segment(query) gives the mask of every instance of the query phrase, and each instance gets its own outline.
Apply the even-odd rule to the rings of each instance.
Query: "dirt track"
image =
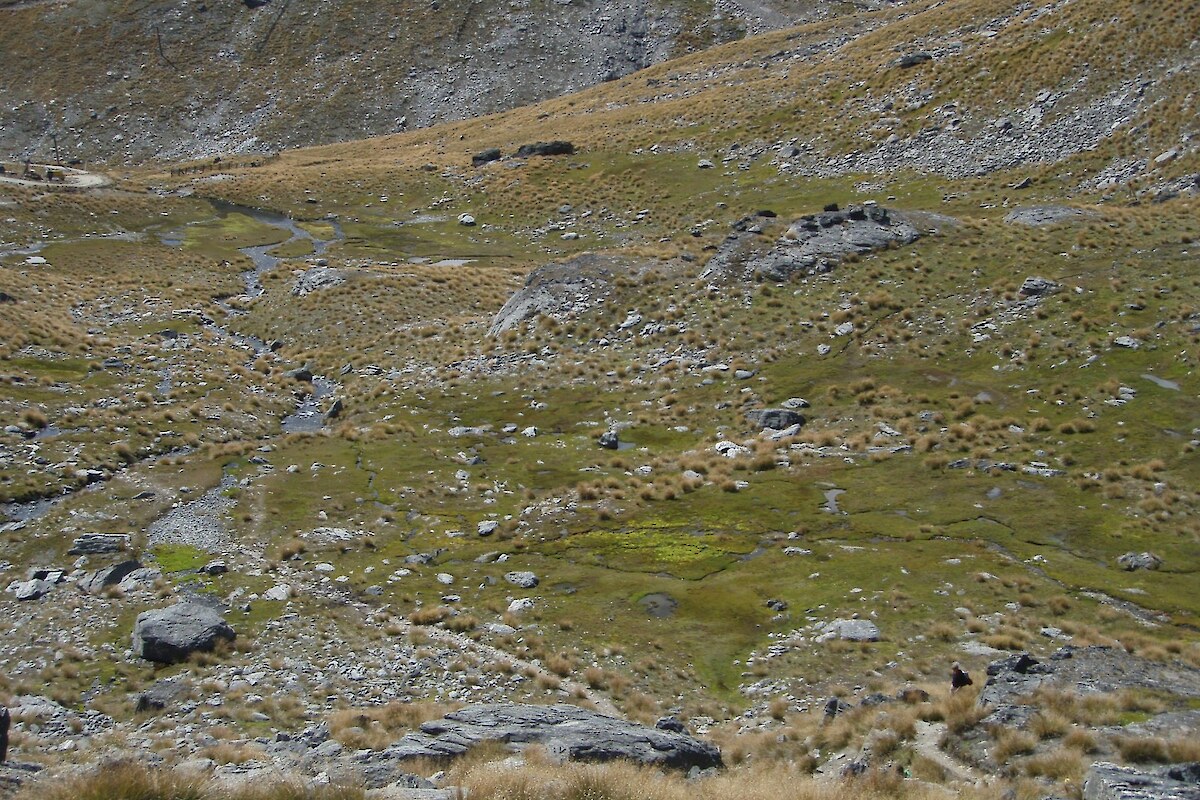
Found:
[[[111,179],[103,175],[65,167],[60,167],[64,174],[65,178],[62,182],[55,182],[43,180],[29,180],[18,176],[16,172],[10,172],[0,175],[0,183],[15,185],[48,188],[67,187],[81,189],[102,187],[111,183]],[[47,165],[33,164],[34,168],[44,173]]]

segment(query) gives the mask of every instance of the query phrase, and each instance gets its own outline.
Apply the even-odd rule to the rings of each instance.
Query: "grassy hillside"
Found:
[[[165,673],[122,653],[135,612],[187,590],[226,598],[242,647],[165,672],[194,678],[196,702],[222,694],[217,684],[262,667],[296,675],[305,700],[213,710],[247,759],[258,737],[328,719],[346,745],[374,747],[401,735],[388,703],[516,697],[589,703],[649,722],[669,712],[720,739],[728,753],[823,770],[885,728],[898,762],[929,776],[918,720],[966,737],[984,714],[944,689],[948,661],[974,671],[1010,652],[1106,644],[1166,670],[1200,664],[1197,429],[1200,409],[1195,108],[1197,19],[1186,5],[1076,1],[1043,5],[956,0],[841,16],[701,51],[540,105],[387,137],[284,152],[258,166],[198,163],[124,170],[115,188],[73,194],[0,186],[0,239],[38,252],[0,246],[0,364],[4,500],[65,499],[11,508],[4,557],[15,566],[68,565],[73,537],[88,531],[131,533],[135,553],[164,573],[153,588],[78,600],[106,622],[69,628],[80,659],[49,660],[42,643],[13,644],[7,691],[24,694],[51,677],[58,702],[134,721],[133,694]],[[1058,703],[1059,723],[1030,745],[1004,725],[978,734],[1014,756],[1008,778],[1045,778],[1063,793],[1078,783],[1086,756],[1125,758],[1126,728],[1167,710],[1194,713],[1194,697],[1181,690],[1106,697],[1106,712]],[[774,281],[753,268],[762,254],[797,240],[796,217],[870,201],[911,222],[921,236]],[[911,685],[935,691],[933,704],[820,724],[823,703]],[[560,292],[540,313],[488,334],[505,301],[542,284]],[[879,642],[823,640],[826,624],[855,616],[879,626]],[[748,415],[780,406],[801,410],[803,427],[775,437]],[[59,589],[21,612],[58,625],[73,614]],[[520,144],[569,139],[574,155],[515,157]],[[199,718],[195,709],[163,717],[162,742]],[[297,404],[327,412],[313,428],[293,427]],[[1126,570],[1119,557],[1151,551],[1159,568]],[[1027,225],[1015,211],[1046,205],[1057,221]],[[177,512],[210,542],[162,524]],[[396,653],[426,666],[404,683]],[[229,562],[223,575],[195,571],[216,556]],[[277,258],[250,276],[256,246]],[[504,157],[478,167],[471,158],[492,147]],[[521,589],[507,576],[528,571],[540,582]],[[991,748],[975,764],[1003,772]],[[371,673],[351,678],[344,651]],[[1071,726],[1105,731],[1066,741]]]

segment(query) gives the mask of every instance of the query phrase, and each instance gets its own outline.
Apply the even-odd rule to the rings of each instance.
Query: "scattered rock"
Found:
[[[484,537],[492,535],[499,527],[500,523],[495,520],[485,520],[478,523],[477,532],[479,536]]]
[[[618,433],[614,430],[608,430],[601,434],[597,441],[598,445],[603,448],[615,450],[619,448],[620,443]]]
[[[161,663],[177,663],[186,659],[192,652],[213,650],[219,640],[232,641],[237,634],[216,611],[197,603],[183,602],[171,607],[144,612],[137,617],[132,636],[134,654],[143,658]]]
[[[472,215],[468,213],[463,213],[458,216],[458,225],[469,227],[476,225],[476,218]]]

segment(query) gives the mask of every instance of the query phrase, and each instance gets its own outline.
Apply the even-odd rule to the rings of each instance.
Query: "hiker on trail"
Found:
[[[952,666],[951,679],[951,689],[952,693],[956,692],[960,689],[974,684],[969,674],[961,668],[956,661]]]
[[[0,763],[6,762],[9,742],[9,731],[11,724],[11,715],[7,707],[0,705]]]

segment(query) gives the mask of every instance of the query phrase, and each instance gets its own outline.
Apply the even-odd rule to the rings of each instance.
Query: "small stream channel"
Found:
[[[311,241],[315,256],[323,254],[330,245],[343,239],[345,234],[339,224],[331,220],[322,221],[333,227],[334,237],[328,240],[319,239],[298,225],[295,220],[277,212],[238,205],[218,200],[209,200],[219,215],[242,214],[265,224],[287,231],[291,236],[281,243],[245,247],[238,249],[252,260],[254,268],[241,273],[249,297],[258,297],[264,293],[261,276],[277,267],[282,259],[269,252],[300,239]],[[335,393],[341,384],[323,376],[313,376],[312,391],[299,399],[297,408],[281,420],[281,430],[285,433],[320,431],[326,424],[325,414],[321,411],[321,401]],[[0,530],[38,519],[77,490],[76,488],[58,496],[19,503],[0,504]],[[216,321],[206,325],[227,341],[251,351],[251,361],[271,349],[269,344],[254,336],[236,332]],[[186,236],[181,230],[157,233],[159,241],[167,247],[182,247]],[[161,394],[168,394],[174,382],[172,371],[168,368],[160,371],[157,391]],[[49,241],[14,250],[2,251],[0,255],[37,253],[44,247],[58,242]],[[140,240],[145,236],[140,233],[127,233],[93,238]],[[37,438],[49,438],[64,432],[49,425]],[[217,304],[233,319],[240,313],[218,300]]]

